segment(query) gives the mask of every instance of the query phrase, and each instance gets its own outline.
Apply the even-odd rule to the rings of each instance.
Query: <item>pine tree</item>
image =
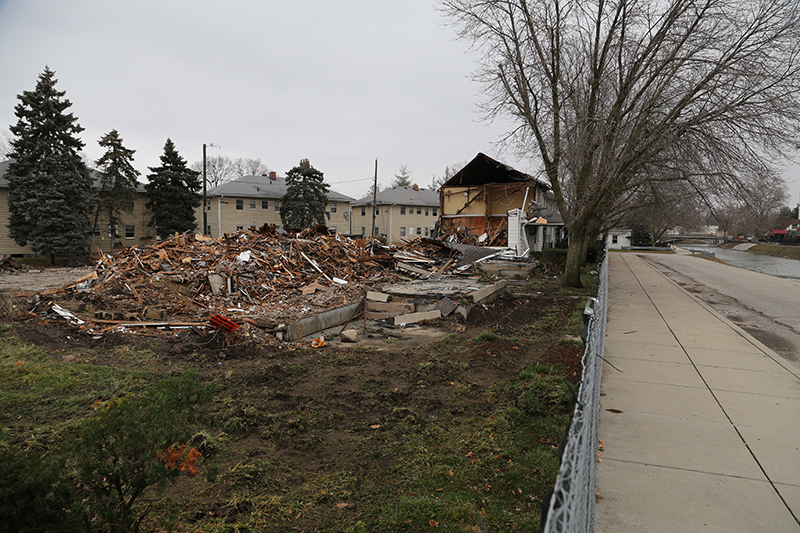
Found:
[[[116,229],[119,223],[122,211],[131,212],[136,195],[137,178],[140,173],[132,167],[133,155],[136,151],[124,147],[123,142],[118,132],[114,129],[100,139],[98,143],[101,147],[106,148],[106,152],[96,161],[100,175],[100,186],[98,207],[95,217],[95,227],[101,215],[105,220],[112,234],[111,245],[111,253],[114,254],[114,246],[116,239]]]
[[[401,165],[399,169],[399,174],[396,174],[394,179],[391,184],[391,187],[406,187],[412,185],[411,176],[411,172],[406,165]]]
[[[293,228],[307,228],[319,224],[325,224],[330,215],[326,211],[328,200],[327,195],[330,185],[323,182],[323,173],[312,166],[307,159],[303,159],[297,166],[288,171],[286,176],[287,192],[281,200],[280,216],[283,226]]]
[[[165,238],[175,233],[181,233],[194,230],[196,226],[195,209],[201,205],[201,197],[198,193],[202,187],[202,181],[197,172],[188,168],[184,159],[180,156],[171,140],[167,139],[164,148],[164,153],[160,156],[161,166],[148,168],[153,174],[147,175],[149,182],[145,187],[149,200],[145,205],[153,213],[149,225],[155,227],[159,236]]]
[[[17,97],[20,101],[14,109],[19,122],[9,129],[15,137],[11,141],[10,162],[7,173],[9,184],[9,234],[19,246],[29,245],[34,253],[46,255],[52,265],[56,256],[74,258],[86,255],[89,251],[91,219],[96,201],[96,193],[90,173],[80,154],[84,144],[77,136],[83,129],[72,114],[65,111],[73,105],[64,96],[66,91],[57,91],[55,73],[47,67],[40,76],[34,91],[25,91]]]

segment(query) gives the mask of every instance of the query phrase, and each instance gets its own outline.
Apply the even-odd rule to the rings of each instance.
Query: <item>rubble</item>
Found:
[[[442,296],[453,298],[480,290],[482,286],[457,276],[451,282],[447,276],[466,273],[461,247],[431,239],[416,239],[399,246],[385,246],[376,241],[350,239],[321,226],[293,234],[266,225],[257,231],[242,230],[215,238],[200,235],[178,234],[155,244],[122,249],[113,256],[101,255],[93,271],[58,291],[48,291],[48,296],[59,300],[60,306],[50,305],[50,309],[77,325],[94,333],[111,330],[130,331],[153,327],[194,329],[199,332],[212,328],[227,335],[248,336],[268,334],[278,341],[296,341],[329,328],[348,324],[359,317],[382,320],[387,324],[402,324],[434,319],[453,312],[458,304],[449,299],[435,306]],[[430,291],[437,295],[426,303],[395,298],[403,292],[392,288],[411,280],[418,289],[427,282],[455,290]],[[466,316],[467,308],[458,309],[461,316]]]

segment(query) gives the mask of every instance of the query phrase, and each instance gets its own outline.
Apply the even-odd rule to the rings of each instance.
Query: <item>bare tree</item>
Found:
[[[246,158],[238,158],[232,162],[233,171],[238,178],[254,175],[260,175],[268,173],[270,170],[267,166],[262,163],[260,159]]]
[[[795,0],[442,0],[443,8],[463,39],[468,39],[483,56],[475,76],[484,86],[486,118],[511,117],[517,125],[504,140],[526,154],[540,157],[571,238],[563,284],[578,287],[589,243],[596,238],[605,222],[646,181],[663,173],[691,182],[699,190],[725,186],[783,159],[794,144],[793,134],[800,119],[800,70],[800,4]]]
[[[212,188],[231,180],[251,175],[259,175],[269,172],[268,167],[262,163],[260,159],[239,158],[232,160],[225,156],[214,156],[206,158],[206,173],[208,186]],[[192,164],[191,169],[201,173],[203,172],[203,163],[200,161]]]
[[[687,182],[677,180],[673,181],[651,181],[644,184],[634,197],[628,217],[632,224],[640,224],[647,232],[651,239],[650,245],[655,246],[661,241],[666,232],[678,226],[691,227],[698,225],[700,218],[701,203]]]

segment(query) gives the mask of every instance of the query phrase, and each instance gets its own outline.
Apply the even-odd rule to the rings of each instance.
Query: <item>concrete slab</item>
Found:
[[[616,371],[606,371],[603,379],[621,380],[684,386],[685,387],[705,388],[705,385],[694,367],[687,362],[681,363],[654,361],[648,361],[636,359],[612,357],[607,350],[605,358],[607,362],[613,364]]]
[[[686,354],[683,350],[677,343],[667,346],[663,345],[641,344],[633,342],[606,339],[605,351],[606,357],[613,357],[625,359],[635,359],[666,362],[685,363],[690,362]]]
[[[800,486],[795,485],[777,484],[774,486],[786,504],[796,517],[800,517]]]
[[[647,383],[618,379],[609,386],[604,386],[601,401],[601,411],[607,411],[611,409],[621,410],[625,412],[709,421],[727,424],[728,420],[723,411],[715,401],[710,391],[704,387],[685,387],[652,383]],[[603,379],[605,384],[615,377],[611,374],[606,374]]]
[[[798,432],[798,445],[800,445],[800,399],[780,396],[767,395],[765,390],[762,394],[720,391],[715,391],[715,395],[722,407],[737,427],[745,426],[794,431]]]
[[[785,371],[775,372],[763,372],[715,366],[698,367],[704,379],[710,388],[715,391],[733,391],[775,395],[790,398],[800,398],[800,381],[794,376]]]
[[[800,433],[796,431],[786,431],[763,428],[747,427],[739,427],[739,431],[758,460],[767,476],[775,482],[793,485],[800,485]]]
[[[630,327],[624,327],[620,329],[609,330],[606,337],[607,341],[616,340],[620,340],[633,343],[655,345],[672,345],[677,344],[677,341],[670,331],[665,327],[660,331],[649,331],[641,329],[630,324]]]
[[[727,351],[721,354],[719,350],[704,348],[690,347],[685,349],[692,362],[699,366],[718,366],[728,368],[746,370],[767,371],[780,372],[784,367],[772,357],[762,352],[755,353],[751,352],[735,352]]]
[[[754,532],[800,532],[800,527],[770,484],[765,481],[736,478],[692,471],[671,469],[647,465],[624,463],[603,459],[602,468],[598,470],[597,533],[669,533],[702,531],[707,533]]]
[[[600,432],[604,447],[603,457],[626,462],[660,466],[760,480],[765,480],[764,475],[731,424],[631,413],[614,414],[600,411]]]

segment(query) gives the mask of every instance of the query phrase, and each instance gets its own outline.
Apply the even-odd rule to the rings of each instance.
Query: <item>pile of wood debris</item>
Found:
[[[417,239],[396,247],[359,239],[350,239],[321,226],[293,234],[266,225],[257,231],[242,230],[216,238],[199,235],[178,234],[155,244],[122,249],[113,256],[102,255],[93,271],[59,293],[74,305],[63,305],[78,316],[90,322],[112,324],[142,323],[199,324],[217,313],[239,323],[247,322],[268,330],[307,316],[363,301],[366,288],[386,282],[440,275],[453,265],[455,252],[436,241]]]

